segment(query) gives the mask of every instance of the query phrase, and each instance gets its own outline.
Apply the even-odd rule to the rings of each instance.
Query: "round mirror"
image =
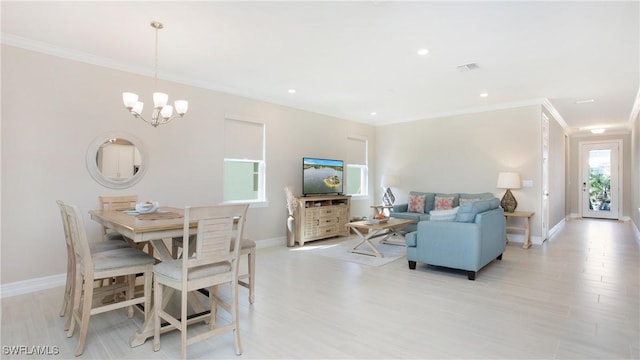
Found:
[[[97,182],[107,187],[117,189],[130,187],[140,181],[146,170],[148,160],[145,156],[141,141],[129,134],[119,133],[111,133],[97,137],[91,144],[87,152],[86,161],[87,167],[90,174]]]

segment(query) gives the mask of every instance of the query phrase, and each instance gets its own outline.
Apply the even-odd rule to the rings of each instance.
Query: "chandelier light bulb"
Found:
[[[161,116],[166,119],[171,117],[173,113],[173,106],[169,105],[165,105],[162,109],[161,112]]]
[[[184,100],[176,100],[175,103],[174,102],[176,112],[181,116],[185,114],[187,112],[188,108],[188,101]]]
[[[130,111],[135,115],[139,115],[142,113],[144,105],[143,102],[137,101],[134,105],[132,109]]]
[[[168,94],[159,92],[154,92],[153,95],[154,107],[157,108],[161,108],[168,104]]]
[[[125,92],[121,95],[123,96],[123,100],[124,106],[128,109],[129,109],[133,108],[136,103],[137,101],[138,103],[138,95],[134,93],[129,92]]]

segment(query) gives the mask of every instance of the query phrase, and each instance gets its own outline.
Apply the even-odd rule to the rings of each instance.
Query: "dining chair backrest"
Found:
[[[122,210],[135,209],[135,206],[138,201],[138,195],[126,195],[124,196],[99,196],[100,204],[100,208],[103,210]]]
[[[66,248],[67,246],[68,255],[72,255],[74,256],[73,246],[70,233],[68,221],[64,205],[66,204],[62,201],[58,199],[56,202],[60,210],[65,238]]]
[[[123,196],[99,196],[100,209],[105,211],[110,210],[124,210],[135,209],[136,204],[138,201],[138,195],[125,195]],[[103,228],[103,234],[107,234],[111,231],[105,225]]]
[[[227,262],[231,264],[237,260],[248,204],[234,204],[230,205],[204,206],[200,207],[185,207],[184,216],[183,238],[185,242],[185,248],[189,248],[189,241],[196,241],[195,252],[183,262],[183,274],[190,268],[217,263]],[[191,224],[197,223],[195,239],[190,238]],[[183,277],[184,282],[187,277]]]
[[[93,263],[86,231],[82,215],[77,206],[63,203],[62,206],[64,210],[68,226],[70,238],[76,259],[76,266],[81,266],[84,272],[93,272]]]

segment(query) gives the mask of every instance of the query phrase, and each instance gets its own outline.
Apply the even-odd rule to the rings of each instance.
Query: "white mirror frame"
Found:
[[[145,173],[148,166],[149,159],[148,159],[141,141],[133,135],[122,132],[112,132],[96,137],[90,145],[87,151],[86,158],[86,166],[92,178],[100,184],[106,187],[114,189],[124,189],[132,186],[141,180]],[[104,176],[98,167],[96,160],[98,151],[103,144],[113,138],[123,139],[129,141],[136,147],[140,154],[140,167],[134,176],[124,180],[114,180]]]

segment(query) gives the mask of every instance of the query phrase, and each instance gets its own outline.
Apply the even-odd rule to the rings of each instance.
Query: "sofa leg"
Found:
[[[414,270],[416,267],[416,261],[412,261],[410,260],[409,259],[408,264],[409,269],[410,269]]]
[[[476,272],[472,271],[468,271],[467,273],[468,277],[468,280],[475,280],[476,276]]]
[[[502,253],[495,259],[499,260],[502,260],[503,254]]]

